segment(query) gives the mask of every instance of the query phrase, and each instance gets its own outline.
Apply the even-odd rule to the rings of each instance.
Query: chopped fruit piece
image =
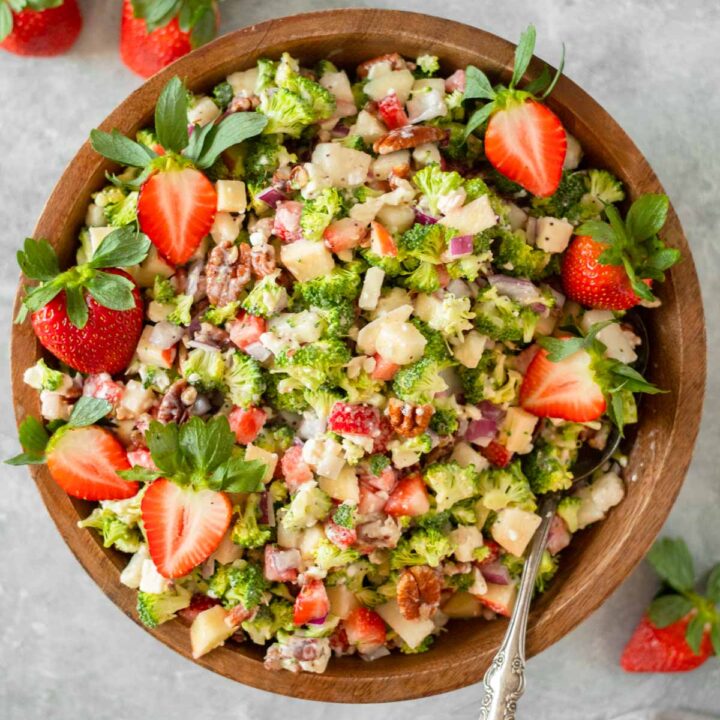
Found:
[[[10,18],[6,36],[0,42],[0,48],[14,54],[24,56],[42,56],[47,57],[60,55],[70,49],[77,39],[83,26],[83,22],[77,0],[65,0],[61,3],[53,2],[15,2],[7,8],[6,13]]]
[[[193,622],[190,631],[192,654],[195,660],[223,644],[236,630],[235,626],[227,622],[229,613],[221,605],[216,605],[198,614]]]
[[[397,246],[392,236],[384,226],[380,222],[373,221],[371,224],[371,251],[377,255],[391,257],[396,257],[398,253]]]
[[[275,582],[293,582],[297,579],[301,558],[300,552],[296,549],[282,549],[272,545],[266,545],[264,552],[264,576],[269,580]]]
[[[401,102],[399,100],[397,94],[393,92],[382,99],[378,103],[378,110],[381,118],[384,123],[390,130],[402,127],[409,124],[408,117]]]
[[[418,516],[427,513],[430,509],[429,493],[420,473],[414,473],[399,481],[390,495],[384,508],[386,513],[393,516]]]
[[[492,440],[486,447],[479,447],[479,451],[493,466],[504,468],[510,463],[513,453],[509,451],[506,447],[496,441]]]
[[[379,353],[374,354],[375,366],[372,373],[372,378],[378,380],[387,382],[392,380],[401,366],[383,358]]]
[[[362,483],[359,485],[359,497],[358,510],[361,515],[371,515],[382,511],[387,501],[387,497],[383,494],[374,492],[371,488]]]
[[[250,346],[260,341],[261,335],[266,332],[266,322],[264,318],[241,311],[237,318],[232,322],[228,329],[231,341],[240,349],[245,350]]]
[[[487,583],[487,591],[476,598],[484,605],[497,614],[507,617],[511,615],[515,602],[517,594],[517,586],[513,584],[503,585]]]
[[[348,218],[343,218],[330,224],[323,232],[323,237],[325,244],[332,252],[337,253],[353,249],[361,245],[367,236],[367,227],[358,221]]]
[[[342,434],[358,435],[374,437],[379,433],[379,414],[376,408],[369,405],[364,405],[336,402],[331,411],[328,421],[328,427],[334,432]]]
[[[302,232],[300,226],[300,221],[303,207],[302,203],[295,201],[284,201],[277,204],[272,233],[288,244],[302,238]]]
[[[234,432],[238,443],[242,445],[248,445],[254,441],[263,427],[267,419],[267,415],[262,409],[254,407],[250,407],[246,409],[239,407],[234,407],[228,418],[231,430]]]
[[[295,625],[303,625],[315,621],[322,621],[327,615],[329,611],[329,599],[323,582],[319,580],[309,580],[301,589],[295,601],[293,620]]]
[[[281,471],[286,484],[291,492],[295,492],[302,484],[313,480],[313,473],[309,466],[302,458],[302,445],[294,445],[285,452],[281,460]]]
[[[328,521],[325,526],[325,533],[328,539],[331,542],[338,547],[345,549],[354,545],[357,540],[357,532],[352,528],[348,528],[338,525],[332,521]]]
[[[195,594],[192,598],[190,604],[187,608],[181,609],[178,613],[179,616],[192,623],[199,614],[215,606],[221,604],[219,600],[200,594]]]
[[[356,647],[360,653],[366,653],[385,644],[387,632],[385,622],[379,614],[365,607],[361,607],[354,610],[344,619],[343,623],[349,644]]]

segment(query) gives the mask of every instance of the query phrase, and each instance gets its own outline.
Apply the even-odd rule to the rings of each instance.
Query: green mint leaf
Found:
[[[716,656],[720,657],[720,622],[715,622],[711,628],[710,636],[714,652]]]
[[[95,251],[91,260],[88,265],[93,268],[103,268],[128,267],[142,262],[147,256],[151,243],[147,236],[138,232],[134,226],[129,225],[114,230],[105,237]]]
[[[118,187],[132,191],[140,189],[154,171],[151,165],[149,165],[142,170],[142,171],[136,178],[127,180],[121,179],[117,176],[110,173],[106,173],[106,177],[109,182]]]
[[[20,444],[23,448],[24,452],[5,461],[6,464],[15,465],[40,464],[45,461],[45,449],[50,438],[48,431],[45,428],[41,421],[34,417],[29,416],[23,420],[18,429],[18,435]]]
[[[103,418],[112,410],[112,405],[106,400],[83,395],[76,403],[69,418],[68,425],[72,427],[83,427],[91,425]]]
[[[522,78],[528,67],[534,51],[536,39],[536,32],[535,27],[531,24],[522,34],[515,52],[515,58],[513,74],[510,84],[511,89],[515,87]]]
[[[214,131],[214,123],[209,123],[202,127],[196,125],[190,139],[188,146],[183,154],[197,165],[198,161],[201,156],[209,134]]]
[[[625,425],[625,404],[621,393],[617,392],[610,395],[609,415],[611,420],[619,430],[621,437],[624,437],[623,429]]]
[[[79,329],[85,328],[88,318],[88,310],[86,301],[82,287],[75,286],[65,288],[66,302],[66,309],[68,317],[71,323]]]
[[[22,324],[26,320],[28,313],[28,308],[25,304],[21,304],[17,314],[14,320],[14,324]]]
[[[590,236],[595,241],[610,245],[614,244],[616,239],[614,231],[608,223],[600,221],[590,220],[580,225],[575,231],[576,235]]]
[[[182,452],[195,470],[207,474],[212,473],[216,468],[229,459],[235,443],[235,435],[230,429],[226,416],[220,416],[204,422],[198,417],[194,417],[180,427],[179,434],[179,441]]]
[[[692,601],[685,597],[680,595],[664,595],[653,600],[648,610],[648,614],[651,621],[657,628],[664,628],[676,622],[684,617],[693,609],[693,605]]]
[[[170,477],[180,474],[184,470],[182,460],[179,442],[179,429],[176,423],[165,424],[152,420],[145,436],[146,442],[151,454],[153,462],[164,475]]]
[[[483,125],[487,120],[495,109],[495,105],[494,102],[490,102],[474,112],[469,119],[466,126],[464,136],[466,140],[472,132],[477,128]]]
[[[29,278],[46,282],[55,278],[60,272],[56,254],[49,242],[43,239],[37,240],[26,238],[22,250],[17,251],[17,261],[23,273]]]
[[[629,235],[636,242],[642,242],[657,234],[662,228],[666,221],[669,205],[668,197],[662,194],[646,194],[637,199],[632,205],[627,214],[625,223]]]
[[[145,168],[156,155],[152,150],[124,136],[116,130],[109,133],[95,129],[90,132],[90,143],[94,150],[108,159],[123,165]]]
[[[62,291],[62,285],[57,282],[51,282],[31,289],[24,298],[23,302],[28,311],[33,312],[43,307]]]
[[[689,621],[686,631],[686,640],[695,655],[699,655],[704,633],[705,619],[700,612]]]
[[[483,71],[471,65],[466,68],[466,79],[464,97],[465,100],[479,98],[492,100],[497,96],[489,80]]]
[[[214,8],[207,6],[203,12],[194,20],[190,36],[191,46],[194,49],[208,43],[215,37],[217,28],[217,20]]]
[[[557,69],[555,74],[552,79],[549,85],[542,94],[541,97],[543,99],[547,98],[552,92],[556,85],[564,70],[565,60],[565,44],[563,43],[562,45],[560,62]]]
[[[631,286],[635,294],[643,300],[650,302],[654,301],[655,297],[646,283],[638,277],[630,260],[625,254],[622,258],[622,263],[630,281]]]
[[[692,558],[685,542],[681,539],[663,538],[655,543],[648,554],[647,559],[659,576],[678,592],[686,592],[693,589],[694,581],[694,567]]]
[[[175,76],[167,84],[162,91],[155,109],[155,128],[159,143],[168,151],[181,152],[189,143],[187,109],[187,96],[185,87],[179,77]]]
[[[238,492],[245,493],[262,491],[264,487],[263,481],[266,471],[266,464],[258,460],[247,461],[238,457],[234,457],[229,459],[215,469],[209,484],[215,489],[227,492]]]
[[[657,394],[665,392],[646,380],[639,372],[630,366],[620,362],[612,364],[611,370],[613,377],[621,382],[624,387],[635,393]]]
[[[586,340],[582,337],[576,337],[563,339],[546,336],[539,339],[537,343],[548,352],[548,359],[552,362],[559,362],[567,358],[586,347]]]
[[[124,479],[129,481],[150,482],[162,476],[159,472],[140,466],[133,466],[130,470],[117,471],[117,474]]]
[[[197,163],[198,168],[207,168],[211,166],[222,152],[231,146],[236,145],[249,138],[259,135],[267,123],[267,118],[260,113],[250,112],[238,112],[228,116],[208,134],[204,149]]]
[[[136,304],[133,293],[134,283],[129,279],[119,275],[99,271],[86,282],[86,289],[99,304],[112,310],[123,311],[133,309]]]
[[[8,5],[4,2],[0,2],[0,43],[12,32],[13,26],[13,14]]]
[[[709,600],[715,604],[720,604],[720,564],[717,564],[711,571],[708,578],[706,594]]]
[[[19,466],[35,464],[43,464],[47,461],[43,454],[39,454],[27,452],[23,452],[4,461],[7,464],[13,466]]]

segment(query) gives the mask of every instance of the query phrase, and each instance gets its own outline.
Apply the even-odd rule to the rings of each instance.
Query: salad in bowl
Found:
[[[29,322],[48,355],[25,371],[24,381],[39,392],[41,417],[27,417],[19,427],[23,451],[9,463],[46,463],[51,477],[71,496],[97,504],[80,524],[129,558],[117,581],[137,591],[137,616],[149,628],[184,617],[195,658],[228,642],[264,645],[266,668],[323,673],[333,653],[375,660],[391,652],[425,653],[451,618],[493,618],[511,613],[527,547],[540,521],[537,504],[546,493],[564,493],[537,580],[539,593],[548,586],[574,533],[601,519],[624,498],[623,455],[617,454],[588,481],[574,485],[573,464],[583,444],[601,450],[611,433],[637,421],[636,394],[659,392],[634,368],[642,342],[625,316],[630,308],[657,306],[653,288],[680,256],[659,239],[669,205],[665,195],[641,195],[623,213],[624,185],[607,170],[584,166],[582,148],[543,101],[556,82],[547,72],[522,87],[536,36],[530,27],[519,44],[509,85],[494,84],[475,66],[443,71],[437,57],[384,54],[347,71],[325,61],[310,69],[288,54],[233,73],[206,94],[194,94],[174,77],[159,96],[153,124],[132,137],[94,130],[92,147],[120,167],[90,199],[73,266],[63,270],[46,239],[27,239],[17,259],[28,282],[18,322]]]

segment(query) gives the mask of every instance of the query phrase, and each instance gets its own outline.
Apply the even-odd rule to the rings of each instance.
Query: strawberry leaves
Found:
[[[38,12],[49,9],[58,7],[62,5],[65,0],[0,0],[0,43],[12,32],[14,24],[13,13],[18,13],[26,9]]]
[[[215,36],[216,26],[215,4],[213,0],[132,0],[134,16],[145,20],[148,33],[152,32],[166,25],[177,17],[180,30],[184,32],[190,32],[190,38],[193,49],[208,42]]]
[[[167,84],[162,91],[155,110],[155,130],[160,144],[168,151],[179,153],[187,146],[189,141],[187,111],[187,94],[183,84],[179,77],[175,76]]]
[[[157,155],[154,151],[142,144],[128,138],[115,129],[109,133],[94,129],[90,133],[91,145],[95,151],[108,159],[123,165],[135,167],[146,167]]]

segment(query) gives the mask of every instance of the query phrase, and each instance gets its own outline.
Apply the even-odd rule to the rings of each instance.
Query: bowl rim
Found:
[[[256,56],[270,45],[311,42],[320,38],[337,41],[338,37],[384,37],[383,42],[422,45],[442,56],[453,49],[478,56],[477,63],[495,72],[510,74],[515,45],[492,34],[462,23],[413,12],[372,9],[331,9],[273,19],[231,32],[172,64],[145,82],[114,109],[99,127],[107,131],[116,126],[127,133],[149,117],[160,89],[174,75],[193,76],[193,69],[229,56],[237,59],[236,69],[244,67],[241,56]],[[655,493],[652,513],[648,512],[642,537],[633,544],[626,536],[599,566],[614,575],[610,581],[582,582],[573,596],[541,603],[531,613],[527,647],[530,657],[554,643],[594,611],[641,560],[670,511],[689,464],[700,421],[705,382],[705,330],[702,302],[693,260],[675,212],[671,207],[667,226],[685,259],[671,273],[670,287],[683,287],[683,313],[680,319],[681,337],[677,347],[680,368],[667,444],[656,453],[663,493]],[[354,659],[333,660],[326,675],[272,673],[263,669],[261,660],[224,647],[194,662],[222,675],[260,689],[303,699],[357,703],[405,700],[449,691],[480,681],[492,655],[492,646],[481,651],[465,652],[459,657],[408,656],[391,666],[384,660],[364,664]],[[150,631],[139,622],[134,611],[134,593],[117,581],[119,561],[89,533],[76,527],[79,502],[71,500],[50,478],[45,466],[31,466],[31,472],[48,512],[76,558],[101,589],[131,620],[191,661],[187,626],[176,620]],[[600,126],[615,154],[614,162],[622,164],[638,192],[663,192],[662,186],[639,150],[607,112],[566,76],[561,77],[549,104],[570,116],[569,129],[589,131]],[[96,155],[86,141],[67,166],[49,197],[32,235],[47,238],[56,246],[60,232],[73,222],[73,203],[87,203],[87,195],[75,197],[91,173],[96,175],[111,164]],[[12,326],[11,365],[14,407],[18,424],[28,414],[38,414],[38,398],[21,380],[30,358],[40,357],[40,348],[28,323]],[[500,621],[488,626],[487,635],[497,647],[506,623]],[[535,77],[544,64],[534,57],[527,75]],[[21,282],[15,300],[15,312],[20,308]],[[144,107],[145,117],[137,116],[136,109]],[[675,440],[680,450],[670,454]]]

